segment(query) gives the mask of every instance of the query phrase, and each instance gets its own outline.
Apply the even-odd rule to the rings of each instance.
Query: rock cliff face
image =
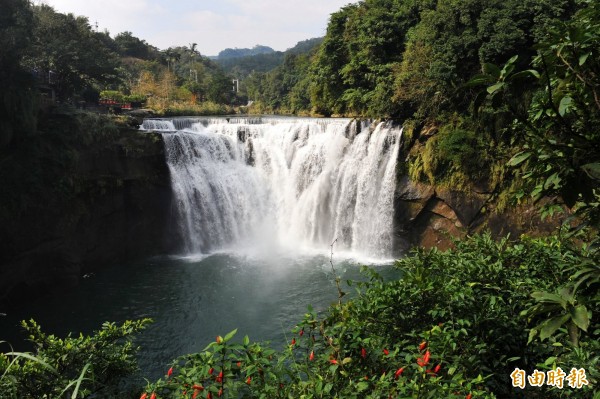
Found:
[[[19,151],[3,158],[3,164],[11,164],[10,170],[0,177],[0,181],[13,192],[7,195],[0,207],[0,307],[17,303],[23,298],[75,285],[83,275],[102,265],[168,251],[169,242],[167,230],[171,195],[168,170],[165,161],[161,135],[122,128],[104,137],[64,139],[73,132],[59,136],[55,133],[42,135],[29,144],[25,155]],[[22,168],[31,168],[24,174]],[[82,130],[86,126],[75,126]]]
[[[400,172],[395,195],[395,228],[397,248],[402,252],[413,246],[434,247],[445,249],[451,246],[453,238],[484,231],[490,231],[495,238],[510,234],[514,238],[524,233],[531,235],[544,234],[553,231],[558,224],[558,220],[541,221],[540,217],[533,206],[525,205],[513,208],[499,210],[496,201],[495,189],[486,182],[479,182],[470,186],[467,191],[412,180],[408,175]],[[424,143],[434,135],[436,128],[422,128],[420,134],[415,135],[412,142],[406,142],[400,162],[405,162],[409,155],[424,149]]]

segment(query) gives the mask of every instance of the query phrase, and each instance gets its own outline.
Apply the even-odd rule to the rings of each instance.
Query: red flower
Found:
[[[192,396],[192,399],[196,399],[196,398],[198,395],[200,391],[196,390],[195,390]]]
[[[366,359],[367,355],[367,353],[365,349],[366,348],[361,348],[361,357],[365,359]]]
[[[204,389],[204,387],[202,385],[194,384],[193,387],[194,390],[203,391]]]
[[[334,365],[338,364],[337,360],[336,359],[332,359],[331,358],[330,363]]]
[[[419,350],[422,351],[426,348],[427,344],[426,340],[425,342],[424,340],[419,346]]]
[[[292,346],[295,345],[296,341],[295,338],[292,338],[291,344]]]
[[[470,392],[466,397],[466,399],[471,399],[472,398],[472,394]]]
[[[209,392],[208,391],[207,398],[208,399],[212,399],[212,394]]]
[[[389,351],[386,349],[384,349],[383,352],[385,356],[389,355]]]
[[[441,364],[438,364],[433,370],[433,372],[437,374],[440,370],[441,368]]]
[[[309,360],[312,361],[314,360],[314,351],[311,351],[310,355],[309,356]]]
[[[397,378],[398,380],[398,377],[403,373],[404,369],[404,367],[399,367],[401,368],[397,369],[394,375],[396,380]]]
[[[168,377],[172,377],[171,376],[173,372],[173,368],[172,367],[168,370],[167,375]]]
[[[208,372],[209,374],[213,374],[214,370],[215,369],[211,367]]]
[[[236,364],[238,368],[240,368],[242,364],[241,361],[238,361]]]
[[[143,393],[140,397],[140,399],[146,399],[147,397],[147,393]]]
[[[304,334],[304,329],[301,329],[299,333],[299,336],[303,336]]]
[[[151,395],[150,399],[156,399],[156,394],[153,392]]]
[[[223,393],[223,388],[220,388],[217,395],[219,396],[217,397],[221,397]]]
[[[249,385],[251,384],[251,377],[248,377],[246,381],[246,384]]]
[[[223,371],[220,371],[220,372],[217,378],[216,377],[216,382],[221,383],[223,379]]]

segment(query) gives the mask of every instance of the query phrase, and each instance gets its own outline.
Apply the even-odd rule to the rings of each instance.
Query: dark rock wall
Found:
[[[48,151],[63,151],[71,153],[70,161],[60,165],[47,160],[38,163],[28,159],[32,169],[48,167],[56,169],[37,183],[34,193],[23,194],[23,203],[33,204],[18,212],[15,206],[10,207],[10,212],[3,213],[0,230],[0,309],[13,305],[24,299],[76,285],[82,276],[106,264],[168,252],[171,244],[169,236],[171,190],[168,170],[164,157],[164,147],[161,135],[122,128],[118,134],[84,144],[68,145],[49,145]],[[39,139],[45,142],[52,139],[43,137]]]

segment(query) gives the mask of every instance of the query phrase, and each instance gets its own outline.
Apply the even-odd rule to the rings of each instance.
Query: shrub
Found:
[[[40,327],[33,321],[23,321],[22,324],[35,348],[33,353],[20,353],[14,352],[0,353],[0,398],[37,399],[41,398],[88,397],[93,393],[96,398],[119,396],[119,383],[137,370],[137,362],[135,356],[137,349],[132,343],[133,336],[143,330],[150,321],[149,319],[135,321],[126,321],[120,327],[113,323],[104,323],[101,330],[90,336],[69,337],[62,339],[43,333]]]

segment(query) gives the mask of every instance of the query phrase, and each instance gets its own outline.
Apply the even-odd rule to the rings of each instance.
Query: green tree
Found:
[[[143,59],[151,59],[152,57],[151,48],[146,41],[133,36],[132,32],[126,31],[120,33],[115,36],[114,41],[118,47],[118,51],[121,56],[129,57],[133,57]]]
[[[33,15],[31,11],[29,2],[25,0],[2,0],[2,11],[0,15],[0,85],[2,89],[0,95],[0,149],[10,144],[16,138],[35,131],[37,109],[35,99],[36,95],[33,86],[32,72],[22,67],[21,62],[28,51],[32,40],[32,34],[31,29],[33,21]]]
[[[104,43],[104,33],[94,32],[91,27],[87,18],[66,14],[57,13],[52,7],[43,4],[33,7],[35,19],[33,32],[34,42],[26,64],[31,68],[40,70],[46,73],[52,72],[53,81],[59,95],[63,100],[67,100],[80,93],[86,88],[91,87],[99,88],[119,81],[115,71],[120,62],[115,54]]]

